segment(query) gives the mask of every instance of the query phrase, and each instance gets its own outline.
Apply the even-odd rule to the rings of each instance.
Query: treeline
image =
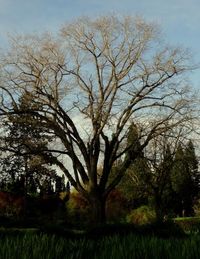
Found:
[[[118,188],[127,198],[134,208],[138,207],[142,205],[147,205],[155,210],[157,219],[163,219],[163,217],[174,217],[178,216],[182,217],[195,215],[194,207],[199,198],[200,192],[200,175],[198,167],[198,159],[195,152],[195,148],[193,143],[190,139],[186,144],[177,143],[175,147],[172,146],[167,142],[166,137],[161,137],[154,141],[154,148],[151,153],[136,160],[131,166]]]
[[[165,134],[154,139],[151,145],[147,149],[142,151],[138,158],[130,165],[120,183],[111,193],[108,198],[106,207],[108,219],[113,220],[121,220],[142,206],[147,206],[149,211],[154,210],[156,215],[157,220],[163,220],[164,217],[187,216],[192,216],[195,214],[194,207],[198,201],[200,193],[200,175],[198,167],[198,159],[196,155],[194,144],[191,140],[185,143],[178,141],[172,142]],[[2,151],[1,160],[0,190],[17,194],[34,196],[46,194],[49,195],[62,192],[69,192],[70,188],[66,178],[57,174],[56,169],[52,169],[50,159],[49,162],[41,155],[40,150],[47,149],[47,145],[51,146],[52,138],[48,129],[43,124],[33,126],[32,117],[24,115],[12,115],[4,122],[2,130],[7,132],[6,138],[1,139],[4,143],[6,152]],[[76,192],[72,191],[71,198],[66,204],[68,217],[71,217],[71,220],[80,221],[81,217],[85,222],[90,211],[88,202]],[[129,129],[127,139],[127,144],[134,143],[131,149],[126,154],[124,159],[132,153],[134,148],[140,149],[140,142],[136,128],[133,124]],[[110,182],[117,173],[122,163],[119,159],[112,168]],[[21,99],[21,107],[31,105],[31,101],[25,95]],[[103,169],[99,168],[99,176]]]
[[[200,173],[198,167],[198,160],[193,142],[190,140],[184,144],[177,141],[175,145],[169,144],[169,140],[166,139],[166,135],[155,139],[154,144],[151,150],[141,153],[140,157],[129,167],[121,182],[109,195],[106,205],[106,213],[108,221],[112,222],[117,221],[125,221],[140,224],[147,223],[156,220],[161,221],[172,218],[181,217],[194,216],[198,214],[200,194]],[[68,215],[72,221],[79,222],[85,222],[89,219],[90,208],[88,203],[77,191],[72,191],[70,200],[67,202]],[[121,161],[118,161],[112,169],[111,177],[115,176],[120,167]],[[101,174],[101,168],[99,168],[99,174]],[[136,143],[139,145],[139,141]]]
[[[134,211],[141,207],[148,206],[147,211],[154,210],[157,220],[163,220],[164,217],[189,216],[194,216],[194,205],[198,202],[200,191],[200,174],[198,168],[198,159],[196,155],[194,144],[191,140],[184,144],[179,141],[172,142],[166,135],[161,135],[153,140],[152,144],[147,149],[142,151],[138,158],[130,165],[120,183],[111,193],[108,198],[106,208],[106,212],[109,220],[116,221],[126,218]],[[34,196],[46,194],[49,195],[62,192],[69,192],[70,188],[66,178],[57,174],[56,170],[51,168],[51,160],[47,160],[41,155],[40,150],[44,150],[50,147],[53,140],[48,129],[43,125],[34,124],[31,117],[27,115],[11,115],[4,121],[2,130],[7,132],[6,138],[1,139],[4,143],[6,152],[2,151],[1,160],[0,190],[17,194]],[[67,203],[66,218],[67,216],[73,221],[87,221],[90,210],[88,202],[76,192],[72,191],[71,198]],[[125,156],[130,156],[135,148],[140,149],[140,141],[136,128],[133,124],[129,129],[127,139],[127,144],[134,143]],[[119,159],[112,168],[110,182],[117,173],[122,163]],[[27,96],[23,96],[20,101],[22,109],[26,106],[33,105]],[[103,170],[99,167],[99,176]]]

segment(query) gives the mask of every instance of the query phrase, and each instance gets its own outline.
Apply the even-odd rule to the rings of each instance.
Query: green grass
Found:
[[[127,259],[135,259],[133,258],[142,259],[160,259],[158,258],[191,259],[200,258],[200,251],[199,247],[200,241],[200,235],[196,235],[185,238],[170,238],[164,239],[153,236],[146,236],[131,234],[124,236],[116,235],[104,237],[97,240],[94,240],[86,238],[81,238],[77,239],[73,238],[64,238],[60,236],[39,233],[35,233],[34,231],[24,233],[15,231],[12,235],[4,231],[4,235],[1,236],[0,241],[0,258],[5,259],[64,259],[64,258],[69,259],[81,258],[86,259]]]
[[[200,217],[179,217],[172,219],[176,222],[181,221],[191,221],[192,220],[200,222]]]
[[[178,218],[174,218],[173,220],[175,224],[176,222],[176,225],[180,227],[185,233],[200,233],[200,217],[180,217]]]

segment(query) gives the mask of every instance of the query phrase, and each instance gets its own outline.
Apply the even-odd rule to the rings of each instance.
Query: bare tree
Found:
[[[38,124],[48,128],[48,133],[55,137],[55,145],[49,145],[48,150],[40,150],[41,156],[60,168],[69,180],[72,186],[78,191],[89,201],[94,222],[101,222],[105,220],[105,204],[108,194],[120,181],[130,164],[154,137],[178,125],[183,125],[190,120],[191,115],[189,111],[191,103],[189,93],[182,75],[190,69],[187,53],[178,48],[167,47],[161,42],[157,28],[154,24],[148,24],[140,18],[125,17],[121,18],[113,16],[109,17],[101,17],[95,20],[87,18],[80,19],[73,23],[65,25],[55,40],[51,35],[18,37],[12,40],[12,45],[9,51],[2,57],[1,76],[1,115],[6,116],[10,114],[29,114]],[[126,141],[129,128],[133,123],[138,126],[141,145],[136,145]],[[108,181],[112,165],[120,158],[124,161],[112,181]],[[19,98],[22,94],[32,101],[31,108],[19,108]],[[98,168],[102,164],[102,172],[98,176]]]

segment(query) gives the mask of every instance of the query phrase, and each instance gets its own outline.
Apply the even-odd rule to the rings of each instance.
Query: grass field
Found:
[[[76,238],[66,238],[58,235],[41,233],[34,230],[26,231],[25,233],[18,230],[13,230],[10,232],[5,230],[0,233],[0,258],[5,259],[65,259],[63,258],[70,259],[80,258],[87,259],[117,259],[119,258],[124,259],[128,258],[133,259],[135,258],[140,259],[161,259],[170,258],[179,259],[191,259],[200,258],[200,251],[199,247],[200,243],[200,235],[190,235],[186,237],[174,238],[176,237],[165,238],[157,237],[153,235],[147,236],[133,234],[123,235],[123,236],[115,234],[116,235],[102,237],[96,240],[89,238],[82,237]]]

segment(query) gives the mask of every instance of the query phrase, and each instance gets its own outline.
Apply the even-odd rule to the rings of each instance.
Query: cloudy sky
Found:
[[[200,0],[194,0],[126,0],[0,0],[0,48],[7,46],[7,34],[18,33],[16,34],[49,31],[56,32],[60,26],[64,24],[67,21],[71,21],[79,16],[86,15],[94,17],[98,15],[107,14],[112,12],[122,14],[137,15],[141,15],[148,21],[153,21],[159,24],[168,42],[172,44],[183,46],[190,49],[194,56],[196,62],[200,63]],[[191,75],[191,78],[195,86],[200,88],[200,70],[198,70]]]

